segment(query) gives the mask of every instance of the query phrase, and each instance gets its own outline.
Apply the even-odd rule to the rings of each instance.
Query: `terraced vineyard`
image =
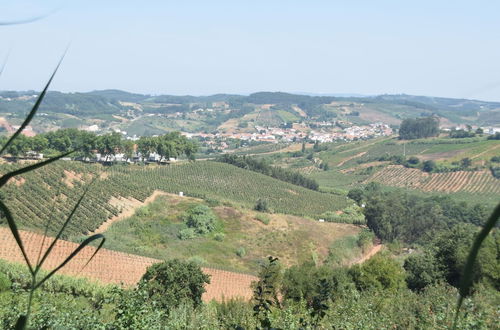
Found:
[[[21,225],[31,228],[42,228],[49,220],[49,232],[54,232],[70,212],[88,184],[92,182],[89,193],[82,203],[66,232],[68,236],[84,234],[93,231],[106,220],[120,213],[122,206],[109,202],[119,197],[132,198],[143,201],[156,190],[177,194],[182,191],[187,195],[239,204],[251,209],[259,198],[267,199],[270,210],[277,212],[305,216],[314,216],[325,212],[344,208],[349,203],[345,197],[322,193],[280,181],[264,175],[221,163],[199,161],[187,164],[167,166],[117,166],[106,168],[100,166],[71,162],[59,162],[22,176],[9,184],[2,192],[7,204]],[[0,171],[4,173],[20,165],[1,165]]]
[[[449,193],[456,192],[483,193],[500,193],[500,181],[492,176],[490,171],[486,170],[478,171],[461,171],[442,173],[434,173],[430,174],[417,169],[413,169],[398,165],[389,165],[368,178],[366,182],[379,182],[389,186],[402,187],[417,189],[428,192],[432,191]]]

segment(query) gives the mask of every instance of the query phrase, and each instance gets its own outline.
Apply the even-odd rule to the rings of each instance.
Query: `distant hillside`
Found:
[[[39,132],[62,127],[83,127],[96,124],[103,130],[118,128],[138,134],[154,134],[174,130],[193,132],[216,130],[221,124],[227,130],[245,126],[250,122],[259,125],[278,125],[302,121],[310,122],[339,120],[355,124],[366,124],[376,122],[397,125],[405,118],[434,115],[441,117],[441,125],[449,127],[460,124],[466,124],[483,126],[500,125],[500,102],[487,102],[483,101],[407,95],[385,95],[365,97],[313,96],[276,92],[260,92],[247,95],[218,94],[207,96],[144,95],[115,90],[104,90],[85,93],[71,93],[49,92],[40,109],[40,113],[33,124]],[[12,124],[18,124],[35,100],[36,91],[0,91],[0,116],[5,118]],[[146,116],[150,114],[161,116],[152,123]]]

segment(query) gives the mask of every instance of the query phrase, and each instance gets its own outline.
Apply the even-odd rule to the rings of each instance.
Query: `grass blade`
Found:
[[[0,199],[0,208],[4,214],[5,218],[6,217],[9,228],[15,239],[19,247],[31,274],[34,274],[34,270],[30,262],[25,250],[16,224],[14,220],[10,211],[4,203]]]
[[[45,252],[42,258],[38,264],[36,266],[35,273],[38,272],[41,267],[46,259],[50,254],[55,245],[60,238],[65,229],[73,217],[83,200],[89,190],[90,187],[92,183],[86,188],[86,189],[73,208],[71,212],[68,216],[66,220],[60,229],[58,233],[48,248]]]
[[[26,118],[22,124],[19,128],[10,138],[6,143],[0,150],[1,155],[5,150],[12,142],[24,129],[30,123],[37,111],[56,73],[64,58],[66,51],[65,52],[58,63],[55,69],[45,87],[38,97],[34,105]],[[1,26],[1,21],[0,24]]]
[[[6,56],[3,62],[1,67],[0,68],[0,78],[5,68],[10,54],[10,49]]]
[[[461,307],[464,299],[466,297],[470,294],[470,290],[472,285],[473,269],[478,253],[483,242],[497,223],[500,218],[500,204],[498,204],[492,214],[475,239],[472,247],[470,251],[460,280],[459,287],[459,297],[456,309],[455,319],[454,324],[454,328],[455,328],[459,313]]]
[[[0,178],[0,187],[1,187],[7,183],[9,179],[15,176],[32,171],[38,168],[42,167],[60,159],[69,155],[73,153],[75,151],[71,151],[49,159],[17,170],[7,173],[1,177]]]
[[[53,14],[59,10],[61,8],[57,8],[43,15],[38,16],[34,16],[29,18],[19,20],[7,21],[0,21],[0,26],[16,25],[32,23],[43,19]]]
[[[47,238],[48,233],[50,225],[51,225],[53,217],[49,216],[47,219],[42,240],[38,254],[36,262],[36,264],[38,264],[42,255],[43,247]],[[51,212],[48,214],[54,214],[55,212],[56,206],[56,202],[57,198],[52,201],[52,205]],[[59,196],[61,189],[59,186],[56,196]]]
[[[99,245],[96,250],[91,257],[84,266],[84,267],[89,263],[102,247],[105,241],[105,237],[101,234],[96,234],[88,238],[77,247],[63,262],[48,274],[34,286],[35,290],[51,277],[59,270],[63,267],[72,259],[84,248],[93,241],[99,239],[103,239]]]

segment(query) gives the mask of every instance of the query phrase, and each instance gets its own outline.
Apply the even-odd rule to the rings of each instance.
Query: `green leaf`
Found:
[[[105,237],[101,234],[96,234],[88,238],[77,247],[61,264],[54,269],[48,274],[40,281],[34,286],[33,291],[40,287],[43,283],[49,279],[59,270],[63,267],[79,253],[79,252],[93,241],[98,239],[102,239],[99,245],[94,252],[87,262],[80,271],[84,269],[90,262],[102,247],[105,242]]]
[[[469,295],[472,284],[473,270],[475,262],[481,246],[483,242],[487,237],[491,231],[496,225],[500,217],[500,204],[498,204],[490,217],[482,229],[477,236],[470,251],[460,280],[459,287],[459,294],[460,294],[457,305],[455,319],[454,324],[454,328],[456,327],[456,323],[458,318],[460,309],[462,305],[464,298]]]
[[[24,129],[30,123],[37,111],[56,73],[66,53],[66,51],[61,58],[50,78],[45,87],[38,97],[34,105],[26,118],[22,124],[19,128],[10,138],[6,143],[0,150],[1,155],[5,150],[12,142]],[[2,25],[1,21],[0,25]]]
[[[82,202],[84,198],[88,192],[90,187],[94,181],[92,181],[86,188],[84,192],[77,202],[68,216],[66,220],[61,227],[58,233],[44,254],[38,265],[36,265],[35,273],[39,271],[47,257],[49,256],[52,250],[55,246],[58,240],[59,240],[67,226],[73,217]]]
[[[32,266],[27,255],[18,230],[15,222],[10,211],[4,203],[0,199],[0,208],[3,212],[7,220],[7,221],[9,228],[15,239],[17,244],[20,248],[23,256],[31,274],[35,274]]]
[[[0,187],[1,187],[7,183],[9,179],[15,176],[32,171],[38,168],[42,167],[60,159],[69,155],[73,153],[75,151],[71,151],[60,155],[41,162],[36,163],[32,165],[7,173],[1,177],[0,178]]]

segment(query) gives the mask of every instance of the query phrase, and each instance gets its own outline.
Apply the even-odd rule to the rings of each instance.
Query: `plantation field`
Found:
[[[389,165],[368,178],[367,183],[372,181],[382,183],[389,186],[402,187],[417,189],[428,192],[430,191],[451,193],[458,192],[481,193],[487,193],[496,194],[500,193],[500,180],[494,178],[489,170],[475,171],[460,171],[444,173],[434,173],[430,174],[417,169],[413,169],[398,165]]]
[[[350,204],[344,196],[322,193],[277,180],[267,176],[222,163],[199,161],[198,162],[167,166],[114,166],[107,168],[97,165],[92,165],[75,162],[59,162],[21,176],[4,187],[3,194],[9,207],[21,225],[32,229],[43,228],[50,218],[49,232],[54,232],[62,223],[80,197],[86,187],[92,182],[89,192],[82,202],[66,232],[68,236],[80,235],[93,231],[108,219],[118,215],[122,210],[121,205],[110,202],[120,198],[132,198],[142,202],[156,190],[177,194],[181,192],[187,195],[252,208],[258,199],[265,199],[270,209],[275,212],[304,216],[316,216],[328,211],[336,211]],[[2,174],[20,165],[4,164],[0,166]]]
[[[422,160],[434,160],[440,162],[449,163],[460,160],[467,157],[475,162],[480,161],[489,161],[491,157],[500,155],[500,141],[496,140],[488,140],[484,137],[457,139],[453,139],[445,137],[414,140],[410,141],[400,141],[395,137],[389,138],[385,137],[364,141],[360,141],[345,143],[335,143],[329,144],[328,150],[320,152],[316,155],[331,167],[340,167],[342,168],[353,167],[360,164],[378,160],[381,156],[416,156]]]
[[[101,249],[87,266],[82,268],[96,250],[91,246],[85,248],[57,273],[73,276],[84,277],[104,283],[131,286],[136,284],[144,274],[148,266],[161,261],[160,260],[123,253],[105,249]],[[210,283],[205,287],[206,291],[201,298],[205,301],[229,299],[234,298],[242,298],[248,301],[252,296],[251,283],[258,278],[250,275],[203,267],[202,271],[211,276]],[[5,228],[0,228],[0,258],[12,262],[23,263],[23,258],[10,231]],[[29,258],[33,263],[36,259],[41,245],[45,249],[52,242],[52,238],[30,232],[21,231],[20,235]],[[44,264],[43,269],[50,270],[60,264],[73,250],[77,248],[78,244],[66,241],[58,241]]]
[[[338,239],[350,238],[356,243],[359,227],[351,224],[325,223],[290,215],[280,214],[266,214],[241,208],[237,208],[220,205],[211,207],[218,220],[217,229],[209,234],[188,239],[180,239],[179,234],[186,226],[183,220],[184,212],[194,206],[205,203],[203,200],[172,195],[161,195],[145,209],[139,209],[135,215],[112,224],[105,233],[107,240],[106,246],[111,249],[141,255],[162,259],[178,258],[195,260],[202,264],[219,268],[255,273],[259,270],[259,263],[270,255],[278,257],[283,264],[289,266],[312,260],[321,263],[329,257],[330,249]],[[348,263],[360,257],[360,251],[354,250],[347,260],[338,260],[342,263]]]

